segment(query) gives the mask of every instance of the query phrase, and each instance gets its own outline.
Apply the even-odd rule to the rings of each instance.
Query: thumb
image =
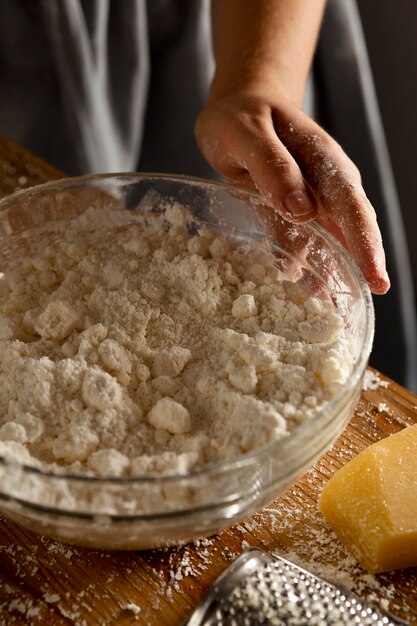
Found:
[[[235,104],[230,110],[230,105],[220,103],[208,106],[199,116],[196,126],[196,138],[201,150],[213,168],[233,182],[246,187],[254,188],[263,195],[269,206],[291,221],[306,221],[316,216],[317,209],[313,195],[306,182],[296,161],[280,140],[275,130],[270,108],[243,113],[236,110]]]
[[[234,152],[237,161],[249,175],[258,191],[263,195],[269,204],[285,217],[296,222],[309,220],[316,216],[317,208],[312,194],[305,180],[297,163],[276,134],[272,122],[263,121],[256,129],[242,127],[235,137],[234,146]]]

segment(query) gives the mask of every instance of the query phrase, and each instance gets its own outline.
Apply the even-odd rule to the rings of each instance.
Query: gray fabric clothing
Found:
[[[215,175],[197,149],[193,131],[195,119],[204,104],[213,67],[210,43],[209,0],[0,0],[0,130],[69,174],[109,171],[143,170],[210,176]],[[361,170],[365,188],[377,211],[387,253],[388,267],[393,285],[388,295],[375,298],[376,334],[371,363],[399,382],[417,391],[417,353],[416,320],[408,259],[400,212],[359,20],[354,0],[329,0],[306,99],[306,107],[341,144]]]
[[[2,96],[0,100],[0,130],[71,175],[104,171],[127,171],[140,169],[211,175],[212,171],[199,152],[194,139],[193,122],[204,104],[213,67],[210,49],[209,0],[68,0],[0,0],[0,74],[2,78]]]
[[[378,105],[359,15],[355,2],[351,0],[330,0],[323,23],[313,68],[316,88],[316,117],[328,132],[336,138],[360,170],[366,192],[376,210],[386,253],[388,270],[392,285],[387,295],[374,297],[376,324],[375,338],[370,361],[374,366],[417,393],[417,323],[412,276],[401,212]]]

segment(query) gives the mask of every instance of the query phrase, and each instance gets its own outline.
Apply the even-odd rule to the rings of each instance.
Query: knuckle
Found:
[[[282,174],[289,174],[292,169],[291,163],[289,161],[284,155],[277,153],[274,149],[270,148],[265,149],[266,154],[265,163],[275,170],[279,171]]]

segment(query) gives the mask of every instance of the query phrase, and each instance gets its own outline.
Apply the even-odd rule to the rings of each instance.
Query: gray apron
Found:
[[[316,90],[316,117],[328,132],[335,137],[358,167],[361,172],[364,188],[377,213],[378,221],[382,233],[392,288],[385,296],[374,296],[376,323],[375,339],[370,361],[372,365],[413,391],[417,393],[417,349],[416,314],[412,276],[399,202],[389,156],[357,6],[353,0],[331,0],[328,5],[323,24],[313,68]]]
[[[0,1],[0,131],[71,175],[104,171],[157,171],[214,177],[215,173],[198,152],[193,133],[194,120],[204,104],[213,67],[210,43],[209,0],[5,0]],[[417,391],[417,351],[416,320],[410,269],[399,207],[358,15],[354,0],[329,0],[304,106],[340,143],[362,172],[365,189],[376,209],[384,240],[392,288],[386,296],[375,298],[376,332],[371,364],[410,389]]]

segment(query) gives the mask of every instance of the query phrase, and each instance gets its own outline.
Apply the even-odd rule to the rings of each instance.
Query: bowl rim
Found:
[[[273,451],[278,454],[291,435],[291,440],[299,439],[316,424],[327,423],[329,416],[337,405],[352,392],[364,374],[372,347],[375,327],[375,315],[371,292],[359,267],[339,241],[330,233],[314,221],[295,225],[310,229],[318,234],[337,250],[355,279],[364,303],[366,315],[361,352],[347,383],[343,387],[326,405],[318,416],[301,424],[282,438],[233,459],[206,464],[201,468],[185,473],[172,473],[106,477],[49,470],[12,460],[0,455],[0,465],[23,471],[28,474],[60,481],[70,481],[98,485],[114,485],[170,482],[178,480],[190,480],[244,468],[268,455]],[[64,177],[16,191],[0,199],[0,213],[12,207],[17,201],[49,191],[67,188],[94,185],[94,183],[104,182],[118,186],[147,179],[157,179],[207,187],[248,197],[259,206],[267,206],[265,199],[257,192],[226,182],[202,177],[156,172],[124,171]],[[288,473],[294,473],[292,465]]]

